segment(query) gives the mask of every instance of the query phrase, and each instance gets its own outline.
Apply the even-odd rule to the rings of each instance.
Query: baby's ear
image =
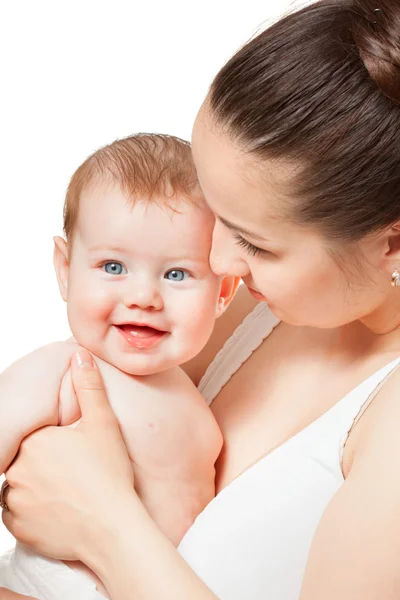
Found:
[[[53,260],[57,278],[60,292],[62,297],[64,301],[67,301],[68,283],[69,263],[67,242],[62,238],[57,235],[54,239],[54,247]]]
[[[229,305],[233,298],[238,288],[241,281],[241,277],[226,276],[222,278],[220,291],[217,305],[216,316],[218,318],[223,314]]]

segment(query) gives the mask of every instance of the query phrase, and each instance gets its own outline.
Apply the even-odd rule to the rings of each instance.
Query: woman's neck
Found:
[[[363,318],[353,322],[338,329],[337,342],[338,346],[347,349],[351,352],[367,354],[382,352],[400,352],[400,292]]]
[[[385,336],[396,332],[396,330],[400,329],[400,291],[396,287],[390,296],[370,313],[361,319],[360,322],[373,334],[380,336]]]

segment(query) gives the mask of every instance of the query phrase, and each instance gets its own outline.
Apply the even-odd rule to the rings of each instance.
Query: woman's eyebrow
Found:
[[[230,229],[249,236],[253,238],[261,241],[265,241],[267,239],[249,230],[242,227],[240,227],[223,218],[219,216],[215,217],[225,226]]]

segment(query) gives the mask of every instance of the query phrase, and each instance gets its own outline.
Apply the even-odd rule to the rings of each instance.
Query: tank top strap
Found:
[[[234,374],[241,366],[270,334],[280,321],[270,310],[265,303],[258,303],[255,307],[252,312],[248,314],[217,354],[205,373],[200,382],[198,388],[209,405],[214,399]]]
[[[358,386],[339,403],[343,408],[348,410],[347,426],[344,434],[341,439],[340,446],[340,463],[342,463],[344,450],[345,446],[350,435],[355,426],[359,421],[387,381],[400,366],[400,357],[398,357],[368,378]],[[344,402],[348,397],[348,402]]]

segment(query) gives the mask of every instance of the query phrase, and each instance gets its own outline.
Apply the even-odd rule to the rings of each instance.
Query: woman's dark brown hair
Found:
[[[355,241],[370,233],[390,225],[400,219],[400,0],[322,0],[284,18],[246,44],[225,66],[216,77],[210,90],[209,103],[214,120],[225,129],[242,148],[260,158],[281,158],[295,161],[303,167],[290,184],[295,201],[290,205],[291,217],[298,222],[318,225],[330,239]]]

